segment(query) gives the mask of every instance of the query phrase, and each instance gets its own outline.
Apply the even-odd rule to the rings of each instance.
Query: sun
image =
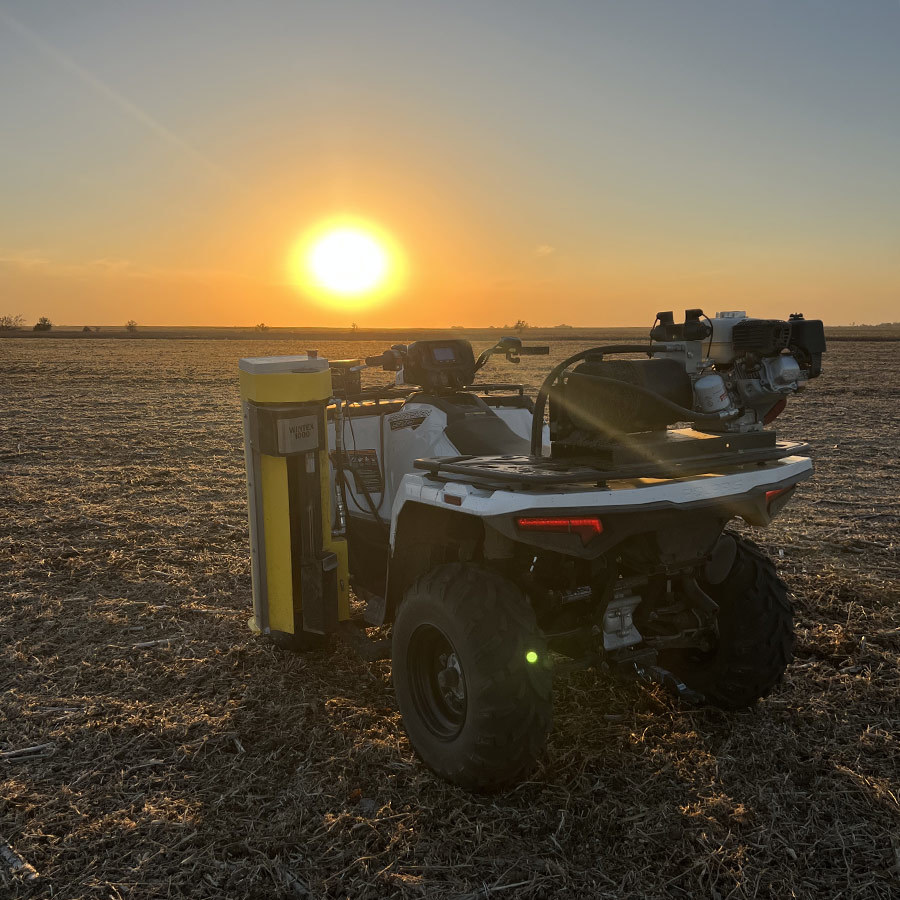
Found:
[[[383,295],[397,286],[401,268],[400,255],[390,238],[376,228],[365,223],[353,221],[332,221],[321,225],[305,236],[294,248],[291,261],[291,278],[296,286],[324,299],[369,300]]]
[[[387,252],[372,235],[358,229],[345,227],[328,232],[313,244],[308,257],[309,268],[315,284],[337,294],[355,296],[372,290],[380,285],[386,276],[389,264]]]

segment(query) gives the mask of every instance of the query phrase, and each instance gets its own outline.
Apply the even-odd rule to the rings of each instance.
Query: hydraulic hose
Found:
[[[601,357],[605,354],[636,353],[650,354],[647,345],[611,345],[591,348],[571,356],[553,368],[543,382],[536,396],[532,422],[531,439],[531,456],[542,456],[542,441],[544,413],[550,388],[562,372],[571,365],[592,355]]]

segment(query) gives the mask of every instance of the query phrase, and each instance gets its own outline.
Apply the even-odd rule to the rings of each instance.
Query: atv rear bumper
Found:
[[[721,519],[723,523],[739,516],[752,525],[767,525],[798,483],[810,477],[813,467],[810,459],[798,456],[741,465],[677,478],[617,478],[587,487],[583,465],[573,483],[561,481],[559,464],[553,466],[554,482],[546,486],[486,483],[477,469],[469,477],[459,460],[422,460],[429,470],[405,475],[393,503],[391,541],[393,547],[397,519],[406,503],[416,503],[475,516],[511,539],[581,557],[595,557],[629,534],[669,526],[688,525],[687,518]],[[603,531],[586,544],[575,534],[531,534],[518,528],[519,517],[599,515]],[[481,457],[478,462],[514,462],[524,458]],[[529,464],[536,469],[544,462],[531,459]]]

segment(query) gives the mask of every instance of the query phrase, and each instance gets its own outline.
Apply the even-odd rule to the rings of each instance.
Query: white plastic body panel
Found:
[[[603,488],[590,488],[575,485],[525,491],[511,489],[491,490],[459,481],[439,482],[429,479],[424,472],[413,467],[417,458],[459,456],[459,450],[446,438],[447,417],[442,411],[428,403],[407,402],[398,410],[386,414],[373,410],[372,415],[345,416],[343,422],[343,450],[374,452],[383,491],[369,491],[379,519],[389,522],[392,548],[399,514],[406,503],[417,503],[482,517],[524,514],[533,509],[621,511],[637,511],[665,506],[681,508],[729,497],[737,497],[759,489],[780,488],[807,478],[813,468],[809,458],[794,456],[760,465],[736,466],[707,474],[669,479],[625,479],[613,481]],[[498,408],[494,409],[520,437],[530,438],[531,414],[527,409]],[[347,515],[373,519],[373,513],[362,491],[357,491],[351,474],[346,485]],[[329,421],[329,447],[334,450],[334,421]],[[549,448],[549,433],[545,425],[544,447]],[[334,469],[332,465],[332,487],[334,491]],[[445,497],[455,498],[449,504]]]
[[[525,408],[505,408],[501,407],[494,410],[518,436],[530,441],[532,422],[532,412]],[[549,426],[545,425],[543,439],[544,448],[549,452],[550,447]]]
[[[385,415],[373,409],[372,415],[343,416],[343,450],[348,451],[375,451],[384,491],[369,492],[379,517],[386,520],[389,516],[404,476],[415,471],[413,464],[417,458],[460,456],[459,450],[446,438],[447,417],[445,413],[428,403],[406,402],[400,410]],[[531,414],[527,409],[496,408],[495,412],[521,437],[530,440]],[[372,511],[363,491],[357,491],[351,474],[346,486],[347,514],[373,519]],[[329,422],[329,450],[335,449],[335,427],[333,420]],[[545,425],[544,446],[549,449],[549,430]],[[332,463],[332,487],[334,491],[334,468]]]
[[[391,544],[393,548],[397,518],[404,505],[409,502],[424,504],[469,514],[482,518],[526,513],[533,509],[550,510],[564,514],[566,510],[595,509],[599,511],[639,512],[643,509],[657,509],[661,506],[686,508],[719,499],[739,496],[755,490],[780,488],[805,479],[812,472],[812,461],[805,457],[792,456],[760,466],[750,465],[720,472],[674,479],[630,479],[611,482],[604,488],[569,487],[527,491],[486,489],[462,482],[435,482],[416,472],[405,476],[392,505]],[[447,504],[446,495],[451,495],[460,501]]]

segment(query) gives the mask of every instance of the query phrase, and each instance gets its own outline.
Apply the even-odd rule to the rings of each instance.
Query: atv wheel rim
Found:
[[[412,697],[419,717],[429,730],[439,739],[447,741],[454,739],[460,732],[465,722],[467,707],[467,694],[465,677],[459,657],[447,636],[436,626],[428,624],[419,626],[413,634],[409,644],[407,660],[409,679]]]

